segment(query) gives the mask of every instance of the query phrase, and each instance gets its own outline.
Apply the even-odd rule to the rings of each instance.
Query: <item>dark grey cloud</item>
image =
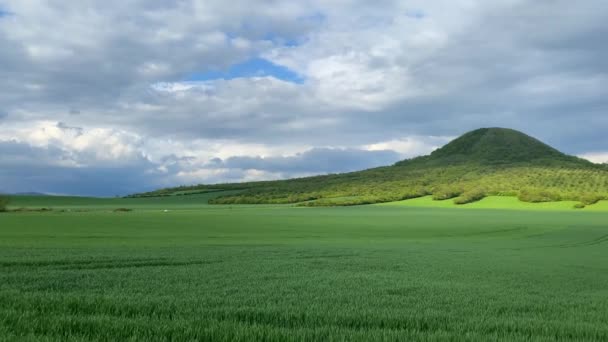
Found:
[[[140,158],[118,165],[104,165],[100,163],[88,165],[84,167],[74,167],[74,163],[91,158],[85,155],[77,156],[72,152],[63,150],[56,147],[41,148],[14,141],[0,142],[0,192],[10,193],[25,192],[36,192],[65,194],[108,196],[123,195],[136,192],[142,189],[153,189],[163,184],[159,181],[158,174],[154,173],[155,165],[145,158]]]
[[[63,122],[58,122],[56,126],[60,129],[73,132],[76,136],[81,136],[83,133],[85,128],[73,126],[69,126],[69,125]]]
[[[400,155],[393,151],[371,151],[356,149],[343,149],[315,148],[308,151],[293,156],[283,157],[269,157],[265,158],[259,157],[243,156],[231,157],[222,162],[215,160],[215,166],[233,169],[242,169],[246,170],[251,169],[288,174],[307,173],[320,174],[338,172],[346,172],[381,166],[389,165],[401,159]]]
[[[38,192],[52,194],[61,194],[110,197],[121,196],[142,191],[150,191],[164,185],[151,175],[143,173],[141,168],[131,167],[108,168],[90,167],[85,169],[47,165],[34,166],[4,167],[0,172],[2,183],[0,190],[5,193]]]

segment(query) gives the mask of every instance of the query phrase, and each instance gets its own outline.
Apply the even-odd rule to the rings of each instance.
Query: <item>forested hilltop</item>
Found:
[[[225,196],[221,196],[209,202],[217,204],[258,204],[297,203],[308,206],[368,204],[401,200],[430,195],[437,200],[453,199],[458,205],[477,201],[489,195],[516,196],[526,202],[544,202],[566,200],[580,201],[579,208],[608,198],[608,167],[565,154],[529,136],[515,130],[500,128],[483,128],[465,134],[429,155],[398,162],[394,165],[354,172],[275,181],[187,186],[134,195],[130,197],[186,195],[192,193],[222,190],[242,190]]]

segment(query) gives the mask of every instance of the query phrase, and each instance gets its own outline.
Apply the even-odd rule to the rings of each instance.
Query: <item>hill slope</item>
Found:
[[[429,166],[462,164],[467,163],[472,163],[490,165],[529,165],[548,166],[546,165],[592,167],[592,162],[575,157],[567,155],[523,133],[511,129],[499,128],[482,128],[467,133],[431,153],[429,156],[416,158],[413,161]],[[396,165],[404,165],[411,161],[402,161]]]
[[[437,200],[454,198],[456,203],[462,204],[476,201],[488,195],[501,195],[518,196],[522,201],[535,202],[576,200],[588,205],[608,197],[608,167],[567,155],[535,139],[517,131],[501,128],[483,128],[465,134],[427,156],[402,161],[390,166],[355,172],[276,181],[206,185],[165,189],[135,196],[155,196],[209,189],[242,190],[238,194],[215,198],[211,203],[231,204],[260,203],[299,203],[310,206],[333,205],[353,205],[394,201],[430,195]]]

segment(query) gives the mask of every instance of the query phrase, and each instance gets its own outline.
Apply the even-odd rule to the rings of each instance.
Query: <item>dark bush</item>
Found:
[[[10,200],[8,196],[0,196],[0,212],[4,212],[7,211],[8,203],[9,205]]]
[[[426,189],[422,188],[416,188],[402,194],[399,198],[399,200],[404,200],[422,197],[430,194]]]
[[[580,201],[585,205],[591,205],[595,204],[601,200],[605,199],[605,196],[594,194],[584,194],[580,196]]]
[[[480,189],[475,189],[468,191],[464,192],[461,196],[455,199],[454,202],[455,204],[459,205],[476,202],[486,197],[486,194],[484,190]]]
[[[454,186],[448,186],[446,187],[442,187],[438,188],[433,191],[433,200],[445,200],[455,198],[461,195],[463,192],[462,188]]]
[[[558,193],[545,190],[527,189],[519,192],[518,198],[524,202],[536,203],[547,202],[552,202],[561,201],[562,199],[561,195]]]

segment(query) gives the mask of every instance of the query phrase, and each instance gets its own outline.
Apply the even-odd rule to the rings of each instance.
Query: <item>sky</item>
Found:
[[[31,192],[103,196],[123,195],[175,185],[266,180],[351,171],[389,164],[429,152],[470,130],[482,127],[506,127],[521,130],[565,152],[600,162],[608,162],[608,2],[604,0],[571,1],[561,0],[414,0],[410,1],[324,0],[295,1],[143,0],[68,1],[0,0],[0,193]]]

